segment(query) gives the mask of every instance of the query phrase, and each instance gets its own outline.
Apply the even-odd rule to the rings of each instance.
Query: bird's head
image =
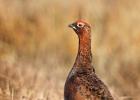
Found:
[[[91,28],[89,24],[82,20],[77,20],[77,21],[69,25],[69,27],[73,29],[77,34],[78,36],[83,34],[86,33],[90,34],[91,30]]]

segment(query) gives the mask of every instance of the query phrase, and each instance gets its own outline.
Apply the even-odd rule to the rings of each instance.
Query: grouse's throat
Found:
[[[79,45],[78,52],[74,66],[77,67],[91,67],[92,58],[91,47],[91,38],[90,33],[89,33],[85,31],[86,32],[81,33],[78,37],[79,37]]]

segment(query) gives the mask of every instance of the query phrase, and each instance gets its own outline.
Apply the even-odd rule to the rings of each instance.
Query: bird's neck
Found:
[[[92,58],[91,47],[91,40],[90,36],[91,38],[90,34],[85,32],[85,33],[82,34],[78,36],[79,38],[79,45],[78,52],[74,66],[77,67],[91,67]]]

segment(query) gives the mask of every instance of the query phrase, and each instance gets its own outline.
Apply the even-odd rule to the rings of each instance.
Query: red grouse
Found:
[[[75,32],[78,36],[79,40],[79,47],[78,52],[75,63],[74,63],[73,67],[70,72],[68,76],[65,84],[64,93],[64,100],[114,100],[109,91],[106,85],[99,79],[95,73],[94,69],[91,63],[92,63],[91,43],[91,29],[90,25],[82,20],[79,20],[69,25]]]

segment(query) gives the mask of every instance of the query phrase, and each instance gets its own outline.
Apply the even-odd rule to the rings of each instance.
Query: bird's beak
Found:
[[[76,26],[73,24],[75,23],[69,25],[67,26],[73,29],[76,30]]]

